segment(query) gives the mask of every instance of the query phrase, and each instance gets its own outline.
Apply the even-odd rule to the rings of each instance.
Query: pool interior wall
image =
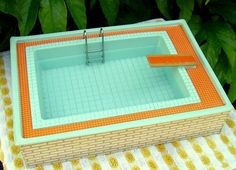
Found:
[[[37,50],[35,54],[37,73],[39,96],[41,115],[42,119],[48,119],[74,115],[81,114],[87,114],[93,112],[103,111],[125,107],[165,101],[187,97],[189,95],[183,82],[176,68],[151,68],[146,59],[146,55],[151,54],[165,54],[170,52],[161,36],[153,36],[145,38],[135,38],[112,41],[105,41],[105,63],[95,63],[88,65],[85,64],[85,45],[75,45]],[[101,48],[101,42],[89,43],[89,49],[92,50]],[[99,53],[94,55],[100,55]]]

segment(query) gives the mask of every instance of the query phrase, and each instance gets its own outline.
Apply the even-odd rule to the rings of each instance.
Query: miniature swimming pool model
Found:
[[[92,29],[23,37],[12,37],[11,42],[11,55],[14,121],[14,132],[15,143],[21,147],[21,152],[28,167],[58,161],[64,161],[102,153],[109,153],[147,145],[167,142],[202,135],[208,135],[214,133],[219,133],[225,120],[228,116],[232,106],[184,20],[136,24]],[[170,62],[187,62],[188,56],[192,57],[195,67],[187,67],[177,63],[173,67]],[[151,61],[149,55],[162,56]],[[173,60],[164,57],[175,56]]]

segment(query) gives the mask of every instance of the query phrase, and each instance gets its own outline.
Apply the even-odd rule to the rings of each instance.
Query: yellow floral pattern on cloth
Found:
[[[190,139],[181,141],[177,141],[167,144],[161,144],[139,148],[134,150],[119,152],[121,154],[116,154],[93,156],[76,160],[71,160],[67,162],[55,162],[50,165],[39,165],[29,170],[48,170],[46,169],[55,170],[84,170],[88,169],[93,170],[106,170],[110,169],[115,170],[127,169],[134,170],[141,170],[145,169],[154,170],[164,169],[177,170],[186,169],[191,170],[195,170],[204,168],[209,170],[228,169],[236,168],[236,112],[231,112],[231,118],[227,119],[221,134],[204,137]],[[0,159],[3,163],[4,169],[17,170],[28,170],[25,166],[23,157],[21,156],[20,147],[14,144],[14,135],[13,126],[14,126],[12,117],[13,113],[12,108],[11,91],[9,83],[10,78],[9,53],[0,54],[0,104],[1,108],[0,117]]]
[[[120,170],[121,168],[118,161],[116,157],[112,155],[108,155],[107,158],[108,161],[111,168],[115,170]]]
[[[212,164],[212,162],[210,158],[204,151],[201,145],[199,144],[198,144],[197,140],[193,138],[194,139],[189,139],[189,141],[191,144],[193,149],[198,156],[202,163],[207,169],[213,169],[211,170],[215,169]]]
[[[196,166],[197,167],[194,163],[190,158],[188,154],[183,147],[180,141],[175,141],[171,143],[176,150],[176,151],[179,156],[185,163],[185,165],[188,170],[196,170]]]
[[[145,148],[140,148],[140,150],[146,162],[149,169],[152,170],[156,170],[160,169],[157,163],[152,156],[152,155],[148,147],[143,147]]]
[[[130,169],[135,170],[140,170],[141,169],[137,162],[137,159],[136,161],[135,157],[131,151],[126,151],[128,152],[124,152],[124,156],[128,163],[129,163],[130,167]]]
[[[218,148],[214,140],[210,137],[206,137],[205,139],[208,145],[212,150],[214,154],[214,155],[216,158],[221,164],[222,168],[228,168],[230,167],[226,160],[225,161],[225,157],[224,156]]]
[[[164,161],[169,168],[171,170],[178,170],[181,168],[179,167],[178,167],[175,161],[173,156],[169,153],[165,145],[163,144],[158,144],[160,145],[156,145],[157,150],[160,152]]]

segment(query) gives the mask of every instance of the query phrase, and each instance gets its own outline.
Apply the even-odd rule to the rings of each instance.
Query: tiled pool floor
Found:
[[[88,66],[84,64],[76,66],[67,67],[44,70],[41,72],[42,94],[45,98],[43,104],[44,111],[43,112],[43,118],[48,119],[56,117],[67,116],[78,114],[85,114],[90,112],[94,112],[114,109],[118,109],[123,107],[140,105],[180,98],[184,97],[184,96],[177,87],[170,77],[171,76],[167,69],[159,68],[151,68],[148,64],[145,56],[139,57],[108,61],[104,64],[97,64]]]

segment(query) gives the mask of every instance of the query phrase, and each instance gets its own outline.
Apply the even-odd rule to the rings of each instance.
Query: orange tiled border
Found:
[[[29,91],[28,85],[27,70],[25,48],[28,46],[32,46],[42,44],[79,39],[81,39],[81,36],[73,37],[61,38],[49,40],[44,40],[31,42],[19,43],[17,45],[18,63],[19,81],[20,95],[21,109],[22,119],[23,133],[23,137],[26,138],[49,135],[83,129],[115,124],[132,121],[167,115],[196,110],[215,107],[224,105],[220,97],[202,65],[199,60],[184,31],[181,26],[170,26],[166,27],[149,28],[132,30],[113,32],[109,32],[104,35],[107,36],[121,34],[128,34],[141,32],[145,32],[166,31],[171,39],[176,49],[178,54],[189,54],[195,57],[197,67],[194,69],[188,69],[187,71],[196,89],[201,100],[201,102],[199,103],[162,109],[143,112],[136,113],[120,116],[113,117],[87,121],[78,123],[63,125],[40,129],[33,129],[32,126]],[[98,35],[93,35],[89,36],[90,38]]]

